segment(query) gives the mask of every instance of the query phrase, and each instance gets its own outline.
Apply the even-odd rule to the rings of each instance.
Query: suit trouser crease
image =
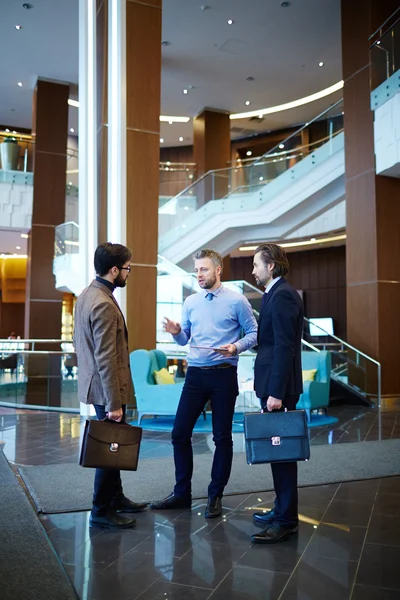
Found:
[[[119,498],[123,497],[122,483],[120,474],[120,470],[112,469],[105,469],[97,468],[95,472],[93,501],[92,514],[96,515],[100,515],[104,514],[112,508],[113,504],[117,502]],[[105,406],[95,404],[94,406],[96,414],[98,420],[103,420],[106,416],[106,410]],[[123,419],[125,416],[126,406],[123,404]]]
[[[176,415],[172,436],[172,441],[174,450],[175,472],[176,483],[174,489],[174,494],[181,498],[191,498],[191,482],[193,471],[193,452],[191,440],[194,426],[209,400],[211,401],[212,413],[213,440],[215,445],[215,449],[211,473],[211,480],[208,490],[208,497],[221,497],[230,475],[233,455],[232,424],[234,409],[238,393],[237,370],[234,366],[224,369],[203,369],[196,367],[189,367]]]

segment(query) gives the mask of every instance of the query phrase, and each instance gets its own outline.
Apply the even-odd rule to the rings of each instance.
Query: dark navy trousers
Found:
[[[99,516],[105,514],[112,508],[114,503],[123,496],[122,484],[119,470],[111,469],[101,469],[97,468],[95,472],[93,501],[92,514]],[[94,407],[96,414],[98,420],[104,420],[106,416],[106,410],[105,406],[95,404]],[[126,406],[123,404],[123,419],[125,418]]]
[[[213,437],[215,448],[211,474],[211,482],[208,488],[208,497],[221,497],[230,475],[233,455],[232,425],[235,403],[238,395],[237,366],[231,366],[227,368],[211,369],[205,369],[198,367],[188,367],[185,382],[176,415],[172,435],[174,454],[176,483],[173,493],[180,498],[191,498],[191,482],[193,470],[193,454],[191,440],[194,426],[209,400],[211,400]]]

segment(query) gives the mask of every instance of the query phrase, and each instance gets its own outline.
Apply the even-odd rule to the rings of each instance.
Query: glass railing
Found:
[[[0,340],[0,406],[16,408],[42,409],[78,413],[80,409],[77,393],[77,362],[72,341],[60,340]]]
[[[329,333],[315,322],[311,322],[310,318],[305,318],[303,339],[307,341],[319,350],[325,350],[330,352],[332,360],[331,375],[331,379],[348,389],[371,404],[376,404],[380,409],[381,405],[381,364],[377,361],[349,344],[345,341],[334,335]],[[312,325],[313,335],[310,334],[310,322]]]
[[[233,201],[238,202],[242,208],[246,208],[246,203],[252,194],[264,188],[266,184],[276,180],[284,173],[294,173],[296,165],[308,157],[310,169],[324,161],[328,157],[343,148],[343,140],[337,140],[343,131],[343,101],[340,100],[308,123],[289,136],[277,146],[250,164],[242,164],[239,160],[236,166],[210,171],[165,204],[159,211],[159,234],[161,251],[177,236],[186,232],[188,218],[201,209],[206,216],[214,207],[213,202],[222,201],[221,210],[228,210]],[[318,150],[323,147],[323,154],[319,154]]]
[[[400,6],[381,26],[370,38],[371,45],[369,50],[370,56],[370,71],[371,91],[375,90],[395,73],[400,70]]]
[[[60,225],[55,228],[55,239],[54,258],[69,254],[79,254],[79,227],[76,222],[70,221],[72,222],[67,222]]]

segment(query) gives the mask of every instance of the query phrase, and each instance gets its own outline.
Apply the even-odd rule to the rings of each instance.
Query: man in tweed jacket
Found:
[[[78,382],[78,396],[81,403],[93,404],[99,420],[106,418],[121,422],[125,416],[126,404],[132,401],[133,389],[129,362],[128,335],[124,317],[112,293],[116,287],[125,287],[130,270],[131,250],[119,244],[103,243],[96,249],[94,260],[96,278],[78,297],[75,308],[74,344],[78,362],[79,373]],[[146,504],[133,502],[123,495],[120,471],[112,469],[96,469],[94,487],[93,505],[90,518],[90,525],[95,526],[123,528],[132,527],[136,520],[118,514],[138,512],[146,509]]]

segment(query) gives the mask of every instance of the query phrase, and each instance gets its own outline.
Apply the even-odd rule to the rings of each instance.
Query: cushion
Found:
[[[162,368],[161,370],[157,371],[155,369],[154,373],[153,371],[156,384],[174,384],[175,382],[173,377],[174,376],[170,374],[166,368]]]
[[[308,381],[314,381],[317,370],[318,369],[310,369],[306,370],[303,370],[302,373],[303,382]]]

